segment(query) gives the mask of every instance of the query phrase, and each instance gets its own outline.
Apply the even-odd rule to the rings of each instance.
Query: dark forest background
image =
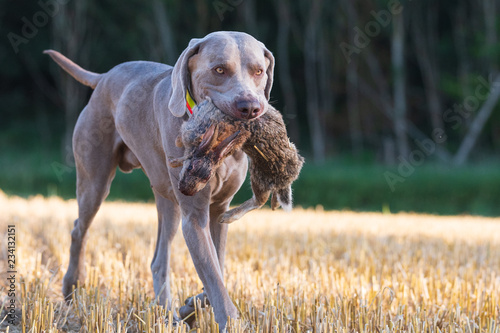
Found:
[[[498,157],[500,150],[500,77],[498,73],[500,61],[500,5],[496,0],[388,1],[367,0],[357,1],[222,0],[218,1],[138,0],[121,1],[59,0],[24,1],[0,0],[2,79],[0,83],[0,188],[8,193],[74,196],[74,171],[70,141],[73,125],[92,92],[61,71],[42,51],[51,48],[58,50],[85,68],[97,72],[105,72],[117,64],[132,60],[149,60],[173,64],[191,39],[218,30],[235,30],[248,32],[267,45],[276,58],[275,81],[271,96],[272,103],[283,113],[290,136],[308,160],[301,178],[294,187],[296,201],[299,205],[342,209],[395,211],[404,210],[447,214],[466,213],[490,215],[500,215],[500,165]],[[115,199],[148,200],[152,198],[146,178],[138,171],[129,176],[118,175],[110,197]],[[236,200],[246,199],[250,193],[247,185]]]

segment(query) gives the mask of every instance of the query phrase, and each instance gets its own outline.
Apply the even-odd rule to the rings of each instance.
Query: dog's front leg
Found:
[[[222,275],[224,275],[225,247],[226,247],[228,229],[228,225],[219,223],[219,220],[222,214],[226,212],[229,208],[229,202],[224,203],[220,203],[212,204],[210,208],[210,228],[212,240],[216,249]]]
[[[184,237],[189,250],[197,272],[203,284],[210,303],[214,307],[215,319],[219,324],[222,331],[225,328],[228,317],[237,318],[238,314],[237,310],[230,298],[223,281],[223,273],[221,269],[218,253],[213,241],[210,228],[210,222],[209,203],[207,197],[206,206],[201,207],[199,204],[201,200],[196,200],[197,205],[190,205],[188,210],[183,210],[182,228]]]
[[[230,202],[226,202],[222,203],[215,203],[210,206],[210,230],[212,241],[215,247],[219,263],[222,277],[224,275],[224,268],[225,250],[227,238],[228,225],[219,223],[218,221],[220,217],[228,208]],[[210,304],[205,291],[195,296],[186,299],[185,304],[179,309],[179,313],[182,318],[185,318],[195,311],[195,303],[199,299],[203,308],[206,304]],[[188,322],[189,324],[194,319],[193,315]]]

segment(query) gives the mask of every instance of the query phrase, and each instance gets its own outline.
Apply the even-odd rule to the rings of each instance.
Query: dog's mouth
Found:
[[[256,101],[253,103],[247,103],[248,108],[243,101],[243,105],[239,105],[237,101],[229,102],[222,102],[211,99],[214,106],[225,114],[233,118],[240,120],[250,120],[258,118],[262,116],[266,111],[265,106],[261,104]]]
[[[214,100],[210,100],[215,107],[223,113],[229,116],[234,116],[229,103],[221,102]]]

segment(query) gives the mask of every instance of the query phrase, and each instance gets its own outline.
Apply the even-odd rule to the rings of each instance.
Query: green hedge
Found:
[[[358,164],[351,162],[332,162],[320,167],[306,164],[300,177],[293,185],[294,201],[297,206],[314,207],[321,205],[325,209],[365,211],[389,211],[393,212],[406,211],[439,214],[467,214],[493,216],[500,216],[500,163],[492,163],[457,168],[435,165],[425,165],[416,167],[410,175],[403,174],[404,182],[396,182],[393,192],[386,179],[387,171],[401,177],[397,167],[392,168],[371,164]],[[9,194],[27,196],[35,194],[56,195],[66,198],[75,198],[75,169],[62,164],[54,154],[40,153],[23,154],[19,152],[4,152],[0,157],[0,189]],[[153,201],[152,193],[147,179],[140,169],[128,174],[117,172],[108,200]],[[234,203],[240,203],[252,196],[248,179],[235,198]]]

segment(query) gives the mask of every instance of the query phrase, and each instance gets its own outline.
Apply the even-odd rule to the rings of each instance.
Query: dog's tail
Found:
[[[94,73],[86,70],[82,68],[60,53],[56,51],[52,50],[46,50],[42,52],[48,55],[61,67],[79,82],[90,87],[94,89],[102,78],[102,74]]]

